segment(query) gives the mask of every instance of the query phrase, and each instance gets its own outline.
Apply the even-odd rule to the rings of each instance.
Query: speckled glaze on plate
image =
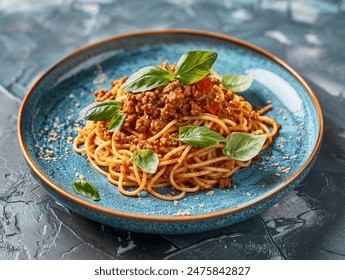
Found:
[[[220,34],[192,30],[164,30],[139,32],[117,36],[82,48],[73,53],[54,66],[38,79],[25,96],[19,114],[18,126],[20,143],[25,157],[40,185],[56,200],[74,211],[95,221],[122,229],[139,232],[167,234],[180,234],[206,231],[223,227],[246,219],[261,212],[271,206],[296,187],[310,170],[319,151],[323,132],[323,124],[321,108],[316,97],[308,85],[293,69],[271,54],[246,42]],[[255,74],[255,82],[243,96],[256,107],[262,107],[271,101],[274,107],[267,115],[274,118],[283,126],[271,149],[263,153],[261,162],[257,162],[235,174],[232,179],[234,188],[227,190],[215,189],[211,192],[203,192],[188,195],[176,204],[158,199],[144,193],[138,199],[124,196],[100,174],[91,167],[84,157],[73,152],[72,140],[76,134],[74,125],[80,108],[94,101],[93,91],[103,87],[110,88],[110,81],[132,73],[147,65],[155,65],[164,61],[175,63],[184,52],[196,49],[212,50],[218,53],[218,59],[213,66],[219,74],[251,72]],[[76,173],[81,174],[97,186],[102,199],[96,202],[75,193],[70,184],[77,179]],[[48,157],[46,149],[53,153]],[[187,209],[190,215],[182,215]]]

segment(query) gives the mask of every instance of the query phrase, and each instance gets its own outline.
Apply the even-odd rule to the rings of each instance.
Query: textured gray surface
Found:
[[[0,259],[238,259],[345,259],[345,118],[342,111],[345,106],[345,55],[343,51],[345,39],[345,1],[281,1],[265,0],[235,1],[198,1],[194,0],[144,1],[75,0],[40,1],[35,0],[0,0],[0,215]],[[219,230],[201,234],[174,236],[149,235],[125,232],[93,222],[74,213],[52,200],[37,184],[31,175],[19,148],[16,129],[17,115],[21,100],[28,88],[38,76],[67,54],[88,43],[114,35],[139,30],[165,28],[187,28],[218,32],[246,40],[263,48],[283,59],[300,73],[310,84],[320,101],[324,113],[325,133],[322,149],[313,169],[296,190],[265,212],[244,222]]]

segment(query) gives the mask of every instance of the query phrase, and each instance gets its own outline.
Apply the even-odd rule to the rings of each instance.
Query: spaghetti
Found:
[[[111,183],[117,186],[122,194],[128,196],[138,196],[141,192],[145,191],[158,198],[165,200],[178,200],[182,198],[188,193],[193,193],[203,190],[209,190],[214,187],[231,188],[231,176],[237,171],[250,165],[253,159],[242,161],[231,158],[222,153],[225,143],[220,143],[206,147],[193,147],[180,141],[172,140],[178,136],[179,128],[183,126],[205,126],[229,139],[237,132],[243,132],[255,135],[267,134],[267,138],[261,150],[267,149],[272,143],[273,139],[278,132],[279,126],[275,120],[263,115],[273,107],[269,105],[259,110],[254,110],[251,104],[241,96],[223,86],[217,73],[213,72],[212,76],[207,76],[198,82],[190,85],[184,85],[177,81],[146,91],[135,94],[125,91],[124,87],[127,77],[113,81],[111,91],[104,89],[95,92],[97,102],[108,100],[118,100],[121,104],[120,113],[127,114],[123,126],[120,130],[113,132],[108,131],[109,121],[92,121],[88,120],[83,128],[78,128],[78,134],[74,141],[74,150],[78,153],[87,155],[87,159],[96,170],[108,178]],[[143,149],[150,149],[158,155],[159,162],[156,172],[152,174],[144,171],[133,162],[133,153]],[[164,64],[160,67],[170,67],[174,72],[174,67]]]

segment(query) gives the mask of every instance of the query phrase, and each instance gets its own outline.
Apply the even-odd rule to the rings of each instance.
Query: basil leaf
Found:
[[[109,132],[113,132],[121,129],[123,125],[124,121],[126,117],[126,114],[117,114],[113,116],[110,122],[108,130]]]
[[[100,102],[96,102],[89,105],[82,109],[79,113],[79,118],[81,118],[94,121],[102,121],[110,119],[113,115],[118,113],[121,107],[121,103],[117,101],[111,100],[107,100],[109,101]]]
[[[179,128],[179,139],[184,143],[189,145],[193,147],[206,147],[217,144],[220,142],[224,142],[227,140],[219,133],[211,130],[207,127],[203,126],[183,126]]]
[[[142,149],[144,150],[135,151],[133,154],[133,160],[136,165],[144,171],[151,174],[155,173],[158,167],[159,162],[158,155],[153,151],[149,149]]]
[[[202,79],[207,75],[208,75],[210,71],[213,64],[217,58],[218,54],[214,52],[208,51],[197,50],[195,51],[190,51],[184,54],[179,60],[176,66],[176,70],[174,75],[177,80],[183,84],[187,85],[195,83]]]
[[[223,154],[227,156],[236,160],[245,161],[249,160],[256,156],[261,150],[266,140],[267,136],[266,134],[262,135],[255,135],[247,133],[237,132],[228,140],[223,149]]]
[[[78,180],[72,183],[72,185],[73,189],[78,193],[82,195],[84,195],[96,201],[96,200],[100,200],[100,195],[98,191],[95,186],[92,185],[89,181],[85,180]]]
[[[254,76],[252,75],[240,75],[230,74],[226,74],[222,76],[221,81],[221,82],[226,88],[231,90],[235,92],[242,92],[246,90],[250,87],[254,80]]]
[[[127,80],[124,85],[124,90],[132,92],[140,92],[151,89],[168,84],[169,82],[173,80],[173,75],[172,71],[169,71],[159,67],[153,66],[148,66],[139,70],[130,76]]]

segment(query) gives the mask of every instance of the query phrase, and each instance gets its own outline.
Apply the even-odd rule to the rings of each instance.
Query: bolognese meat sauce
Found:
[[[183,123],[183,117],[188,116],[199,116],[206,113],[215,115],[222,119],[228,119],[232,120],[232,114],[244,99],[230,90],[226,89],[220,82],[217,77],[207,76],[198,82],[190,85],[184,85],[177,81],[170,82],[169,84],[151,90],[138,93],[133,93],[129,92],[126,98],[121,101],[121,114],[127,114],[122,129],[116,133],[115,138],[116,143],[123,144],[131,144],[134,152],[136,148],[152,150],[158,154],[163,153],[167,153],[171,147],[178,147],[180,142],[171,140],[169,136],[178,137],[174,134],[170,135],[166,133],[161,137],[156,140],[151,141],[147,140],[161,131],[171,121],[176,120]],[[108,100],[115,100],[116,94],[105,89],[99,89],[95,94],[97,102]],[[229,178],[219,178],[218,183],[221,188],[229,188],[231,185]],[[98,131],[108,138],[109,140],[110,136],[103,127]],[[123,83],[128,79],[124,76],[121,80],[112,82],[114,84],[120,81]],[[135,131],[139,137],[132,134],[126,131]],[[168,176],[168,169],[162,176]],[[174,71],[174,65],[170,68]],[[163,67],[169,67],[164,64]]]

